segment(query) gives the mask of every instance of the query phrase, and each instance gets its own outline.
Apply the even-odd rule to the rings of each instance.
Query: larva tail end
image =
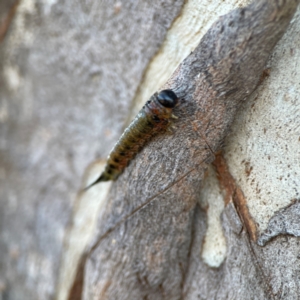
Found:
[[[108,174],[102,173],[97,180],[89,185],[82,190],[85,191],[92,187],[93,186],[99,183],[99,182],[108,181],[112,179],[106,175]]]

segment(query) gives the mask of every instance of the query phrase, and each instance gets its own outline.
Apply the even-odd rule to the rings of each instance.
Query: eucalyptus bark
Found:
[[[106,205],[99,218],[98,230],[95,242],[84,258],[81,266],[85,265],[83,292],[83,299],[160,299],[188,299],[192,281],[189,273],[195,262],[192,258],[195,241],[200,214],[196,206],[200,192],[201,184],[208,166],[213,160],[216,152],[220,149],[223,141],[241,104],[246,101],[258,84],[268,58],[272,50],[285,31],[297,7],[298,1],[257,1],[247,7],[235,10],[219,19],[204,36],[198,46],[180,65],[167,83],[160,89],[172,89],[182,101],[173,113],[180,118],[174,124],[177,130],[171,135],[162,135],[154,138],[148,146],[144,148],[114,184],[106,200]],[[232,291],[228,297],[228,290],[216,291],[212,297],[219,299],[250,299],[270,297],[269,287],[262,282],[259,267],[242,289]],[[251,285],[256,286],[249,295],[244,294],[245,289],[249,290]],[[234,209],[229,205],[227,211]],[[71,294],[70,299],[74,299],[75,295]]]
[[[121,132],[131,106],[131,100],[135,94],[145,70],[165,38],[166,32],[182,8],[183,0],[157,1],[127,1],[123,3],[107,1],[51,1],[21,0],[13,18],[9,18],[12,7],[16,1],[1,1],[1,21],[10,19],[10,24],[5,23],[5,36],[0,45],[0,226],[0,298],[16,300],[52,299],[57,298],[66,299],[66,291],[60,296],[60,287],[65,288],[67,280],[72,281],[71,271],[67,269],[65,278],[60,279],[63,267],[63,260],[74,223],[72,218],[79,202],[76,195],[79,190],[85,167],[101,154],[104,159]],[[85,240],[77,237],[77,245],[85,245]],[[88,226],[91,216],[90,211],[84,226]],[[71,266],[75,269],[76,263],[71,256]],[[103,142],[105,136],[109,139]]]
[[[299,105],[300,17],[299,10],[278,47],[273,48],[286,29],[299,1],[257,1],[246,8],[238,9],[218,19],[196,47],[210,22],[234,7],[247,4],[243,0],[207,1],[203,0],[103,1],[73,1],[5,0],[0,3],[0,251],[0,299],[15,300],[56,299],[235,299],[297,299],[300,291],[299,279],[300,191],[299,171],[300,113]],[[145,102],[151,93],[166,88],[174,90],[182,100],[174,113],[179,117],[174,123],[173,133],[163,133],[152,140],[136,157],[117,181],[97,185],[85,193],[79,193],[83,170],[96,157],[104,160],[135,111],[141,98]],[[91,166],[88,181],[100,174],[101,160]],[[166,80],[192,48],[192,53],[182,62],[170,79]],[[267,166],[276,171],[269,178],[264,171]],[[83,254],[84,249],[92,235],[93,240]],[[215,243],[216,247],[208,246],[215,237]],[[224,145],[224,154],[217,153]],[[95,219],[99,222],[94,234]],[[265,63],[271,53],[266,70]]]

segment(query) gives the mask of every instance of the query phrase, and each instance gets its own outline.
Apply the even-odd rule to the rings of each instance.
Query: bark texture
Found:
[[[23,0],[19,2],[4,0],[0,4],[0,39],[0,205],[0,299],[16,300],[37,299],[260,299],[297,299],[299,294],[299,273],[300,263],[298,254],[299,218],[299,177],[292,167],[297,164],[298,147],[291,147],[292,140],[300,142],[299,86],[300,32],[299,11],[289,29],[289,34],[273,52],[263,81],[261,76],[267,60],[274,46],[286,29],[299,1],[258,1],[243,9],[238,9],[220,18],[203,37],[199,45],[199,39],[219,13],[247,3],[240,1],[207,2],[194,0],[185,1],[73,1]],[[180,118],[174,122],[174,133],[158,136],[141,151],[117,181],[111,185],[104,183],[83,194],[75,195],[80,188],[82,174],[87,164],[96,158],[104,159],[130,119],[139,101],[145,102],[152,92],[171,87],[182,99],[175,113]],[[277,181],[282,176],[269,177],[270,187],[264,182],[265,173],[254,163],[279,169],[275,162],[276,153],[268,153],[273,141],[270,137],[274,138],[280,164],[288,152],[291,158],[281,185]],[[282,110],[272,122],[281,130],[272,134],[272,127],[264,124],[261,131],[253,129],[279,109],[273,102],[287,105],[288,116],[280,123]],[[180,55],[192,51],[164,85],[161,78],[169,78],[163,72],[183,59]],[[279,88],[273,93],[274,75],[282,71],[282,102],[278,100]],[[260,146],[265,156],[262,163],[251,151]],[[101,161],[92,170],[86,181],[100,173]],[[273,190],[285,190],[281,199],[272,196]],[[268,98],[260,101],[259,96],[264,91],[270,91]],[[90,235],[93,239],[86,251],[82,253]],[[225,144],[224,155],[214,155]],[[96,233],[92,229],[96,215],[98,219]],[[214,169],[206,170],[215,158]],[[290,190],[285,187],[285,176],[290,185]],[[167,48],[174,51],[164,57]],[[260,91],[252,93],[258,83]],[[284,144],[278,143],[283,134]],[[203,14],[197,11],[204,5]],[[255,111],[261,112],[262,117],[255,115]]]
[[[11,23],[16,11],[19,4],[19,0],[5,0],[0,2],[0,43],[4,39]]]
[[[193,243],[193,227],[195,215],[195,208],[199,195],[199,189],[208,165],[214,158],[213,153],[219,149],[239,107],[253,91],[257,85],[271,51],[284,32],[297,6],[297,1],[273,2],[258,1],[248,7],[236,10],[218,20],[207,33],[196,48],[177,69],[171,78],[161,89],[170,88],[182,99],[174,113],[180,118],[175,122],[176,130],[171,136],[158,136],[143,150],[114,184],[108,197],[107,205],[100,216],[96,241],[90,250],[85,268],[83,299],[97,299],[101,298],[116,299],[180,299],[185,297],[184,288],[189,291],[191,282],[185,280],[191,263],[194,268],[194,261],[190,261]],[[250,299],[268,297],[269,289],[259,273],[259,269],[248,270],[249,264],[243,269],[244,259],[237,259],[240,263],[238,276],[247,275],[242,289],[234,289],[229,298],[245,298],[246,291]],[[219,293],[218,299],[228,299],[228,290]],[[251,257],[241,251],[238,255],[244,255],[251,262]],[[230,252],[225,268],[231,265]],[[227,276],[223,281],[226,286]],[[252,289],[253,284],[257,289]]]
[[[53,299],[56,294],[64,244],[71,226],[72,208],[76,203],[76,194],[80,187],[84,169],[95,158],[106,158],[108,152],[121,132],[134,96],[146,67],[164,39],[167,30],[180,11],[183,1],[112,1],[44,1],[24,0],[18,5],[18,10],[0,47],[1,148],[0,215],[0,280],[3,284],[3,298],[14,300]],[[11,8],[10,1],[7,10]]]

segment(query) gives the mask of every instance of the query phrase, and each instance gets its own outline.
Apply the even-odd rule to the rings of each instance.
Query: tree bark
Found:
[[[299,1],[259,1],[219,17],[233,8],[245,3],[230,1],[214,3],[193,0],[185,1],[156,1],[96,2],[90,1],[66,2],[24,0],[19,2],[6,1],[6,12],[0,18],[7,21],[0,48],[1,69],[0,74],[1,168],[0,209],[0,299],[124,299],[297,299],[299,292],[299,261],[298,257],[299,215],[299,148],[300,134],[299,98],[300,24],[299,9],[288,28]],[[103,168],[106,156],[126,125],[152,93],[166,88],[174,90],[181,100],[175,111],[174,132],[157,136],[146,145],[115,182],[102,183],[83,193],[75,193],[95,179]],[[96,157],[101,159],[87,169],[83,184],[79,183],[85,166]],[[288,26],[287,35],[273,48]]]
[[[183,1],[126,1],[122,3],[105,1],[46,1],[22,0],[0,46],[1,151],[0,210],[1,229],[0,234],[0,276],[3,298],[13,300],[65,298],[76,269],[74,261],[80,256],[92,232],[92,212],[97,212],[98,200],[84,202],[85,214],[82,209],[78,218],[73,219],[73,211],[81,207],[76,195],[80,187],[83,173],[87,165],[96,158],[104,159],[121,132],[143,73],[165,37],[167,30],[180,11]],[[75,242],[75,253],[65,256],[70,242]],[[70,239],[70,234],[77,225],[82,226],[74,239]],[[7,12],[11,7],[11,2],[7,3]]]
[[[276,43],[280,39],[296,9],[297,2],[274,2],[258,1],[245,8],[235,10],[217,21],[204,36],[198,46],[180,65],[170,79],[161,89],[169,88],[173,90],[181,100],[180,104],[174,112],[180,119],[175,124],[176,130],[172,136],[161,135],[154,139],[137,157],[124,173],[113,185],[106,201],[107,205],[102,211],[94,244],[85,257],[85,270],[83,290],[83,299],[181,299],[190,297],[190,289],[195,278],[190,276],[190,268],[195,267],[195,261],[190,260],[193,250],[197,218],[197,202],[205,172],[215,153],[219,150],[240,105],[247,100],[259,82],[269,55]],[[237,276],[231,277],[230,289],[243,278],[245,282],[243,286],[231,293],[230,298],[270,298],[272,287],[266,284],[266,280],[257,263],[250,269],[243,270],[244,261],[248,259],[253,266],[253,259],[247,250],[256,239],[256,224],[251,220],[242,191],[234,187],[233,198],[250,240],[243,240],[244,250],[233,248],[223,268],[233,269],[230,256],[243,255],[239,260]],[[214,291],[205,298],[227,299],[229,291],[225,289]],[[216,164],[219,168],[221,177],[226,172],[217,159]],[[249,287],[255,285],[255,290],[249,291]],[[70,300],[75,297],[71,292]],[[221,281],[227,281],[226,275]]]

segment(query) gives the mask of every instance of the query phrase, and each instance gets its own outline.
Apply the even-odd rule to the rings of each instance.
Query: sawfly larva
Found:
[[[103,172],[94,183],[85,188],[85,190],[102,181],[115,180],[121,174],[128,164],[134,157],[145,145],[152,137],[167,130],[172,118],[178,118],[172,114],[173,108],[178,104],[178,96],[171,90],[163,90],[158,93],[155,93],[147,102],[124,132],[109,154],[105,168]]]

